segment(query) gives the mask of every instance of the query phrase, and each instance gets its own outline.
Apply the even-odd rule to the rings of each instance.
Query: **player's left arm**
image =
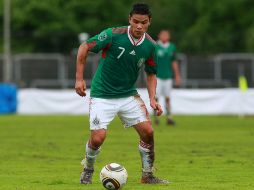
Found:
[[[175,78],[176,85],[179,86],[180,86],[182,82],[181,79],[179,64],[179,62],[178,62],[176,54],[177,54],[176,47],[173,53],[173,57],[172,66]]]
[[[155,97],[156,93],[157,79],[155,74],[151,73],[147,73],[147,86],[150,102],[150,106],[155,110],[156,110],[158,116],[160,116],[162,113],[163,112],[161,107],[159,103],[157,102]]]
[[[172,62],[172,67],[174,72],[175,80],[177,86],[180,86],[182,82],[180,73],[179,64],[177,60],[176,60]]]
[[[156,76],[157,70],[156,64],[157,60],[155,53],[153,53],[147,61],[146,59],[145,66],[145,70],[147,74],[147,86],[150,102],[150,106],[155,110],[156,110],[158,116],[162,114],[162,109],[160,105],[156,100],[156,92],[157,80]]]

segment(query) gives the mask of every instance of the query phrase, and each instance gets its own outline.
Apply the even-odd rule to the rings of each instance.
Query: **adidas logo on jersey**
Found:
[[[133,50],[128,54],[135,55],[136,55],[135,51]]]

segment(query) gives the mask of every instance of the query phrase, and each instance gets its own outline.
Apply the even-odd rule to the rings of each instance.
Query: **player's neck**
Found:
[[[133,32],[131,26],[128,26],[128,37],[131,42],[134,46],[138,46],[139,45],[144,41],[145,37],[145,33],[139,38],[138,39],[134,37]]]
[[[163,47],[167,47],[171,44],[170,43],[169,41],[163,42],[159,40],[158,43],[159,44]]]
[[[131,26],[129,32],[129,33],[133,40],[138,41],[143,37],[143,35],[140,37],[135,37],[133,33]]]

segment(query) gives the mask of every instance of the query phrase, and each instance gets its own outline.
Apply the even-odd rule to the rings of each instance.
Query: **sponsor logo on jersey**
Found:
[[[136,55],[135,51],[133,50],[128,54],[135,55]]]
[[[101,32],[98,37],[99,42],[100,41],[104,41],[107,37],[107,33],[104,31],[105,32]]]
[[[137,64],[139,68],[140,66],[141,68],[142,64],[146,61],[145,60],[144,58],[140,58]]]

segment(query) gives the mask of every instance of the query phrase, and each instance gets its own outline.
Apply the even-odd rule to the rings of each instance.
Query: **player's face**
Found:
[[[148,15],[133,14],[133,15],[129,17],[129,22],[131,27],[130,31],[133,36],[133,37],[138,38],[142,37],[145,32],[147,31],[150,24],[151,19],[150,19]]]
[[[163,43],[167,43],[170,39],[170,33],[167,31],[161,31],[158,37],[159,37],[159,40]]]

